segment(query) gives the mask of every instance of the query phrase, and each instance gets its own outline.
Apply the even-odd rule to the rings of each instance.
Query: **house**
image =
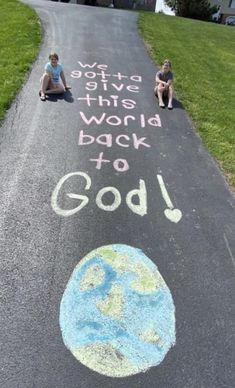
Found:
[[[168,14],[174,14],[170,8],[166,5],[164,0],[70,0],[71,3],[91,5],[110,6],[117,8],[131,9],[144,10],[159,12],[159,11]],[[219,8],[220,7],[220,16],[219,20],[224,24],[226,17],[231,16],[235,16],[235,0],[209,0],[211,6],[215,5]]]
[[[220,19],[221,23],[225,23],[226,18],[229,16],[235,16],[235,0],[211,0],[210,3],[212,6],[215,5],[219,7],[220,7]]]
[[[168,15],[175,15],[175,12],[168,6],[166,4],[164,0],[156,0],[155,11],[157,13],[161,12]]]

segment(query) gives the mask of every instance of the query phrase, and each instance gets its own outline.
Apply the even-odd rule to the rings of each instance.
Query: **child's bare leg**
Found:
[[[46,73],[45,72],[41,79],[41,96],[44,97],[45,97],[45,95],[50,83],[50,76]]]
[[[169,86],[168,95],[168,108],[172,109],[173,105],[172,107],[173,91],[173,90],[172,86]]]
[[[60,84],[52,84],[52,82],[49,86],[50,88],[46,90],[46,94],[63,94],[65,90],[64,89],[62,85]]]
[[[165,107],[165,105],[163,101],[163,93],[165,89],[164,86],[158,85],[157,89],[157,93],[159,101],[159,106],[163,108]]]

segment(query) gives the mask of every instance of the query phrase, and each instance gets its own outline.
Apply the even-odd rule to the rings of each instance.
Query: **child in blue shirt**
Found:
[[[156,85],[154,90],[155,94],[158,98],[159,102],[159,107],[161,108],[165,108],[165,105],[163,101],[163,97],[168,97],[168,109],[173,109],[172,101],[173,97],[173,74],[171,70],[171,63],[169,60],[165,60],[160,71],[157,72],[155,80],[156,81]]]
[[[65,92],[65,90],[67,90],[71,88],[67,85],[63,69],[60,63],[58,63],[59,59],[58,55],[55,53],[51,53],[49,56],[49,62],[45,66],[45,72],[42,77],[40,81],[41,81],[41,88],[39,94],[42,101],[46,101],[46,94],[61,94]],[[62,81],[64,86],[62,86],[60,82],[60,77]]]

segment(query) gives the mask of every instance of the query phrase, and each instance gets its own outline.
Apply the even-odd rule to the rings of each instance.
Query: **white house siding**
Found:
[[[155,11],[156,13],[161,12],[165,13],[163,14],[171,15],[175,15],[174,11],[172,11],[170,7],[169,7],[165,4],[164,0],[157,0],[156,2]]]

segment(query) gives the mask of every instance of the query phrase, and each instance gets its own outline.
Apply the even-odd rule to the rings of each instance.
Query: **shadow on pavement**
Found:
[[[47,100],[53,102],[57,102],[59,100],[64,100],[69,103],[73,103],[74,101],[74,99],[71,92],[69,90],[67,91],[63,94],[53,94],[47,95]]]
[[[178,100],[174,98],[173,99],[173,105],[175,109],[180,109],[185,110],[185,109],[182,103]]]
[[[176,109],[180,109],[185,110],[185,109],[182,103],[174,97],[173,100],[173,108]],[[168,102],[168,98],[166,97],[164,97],[163,100],[165,105],[167,106]],[[157,102],[158,105],[158,97],[155,95]]]

